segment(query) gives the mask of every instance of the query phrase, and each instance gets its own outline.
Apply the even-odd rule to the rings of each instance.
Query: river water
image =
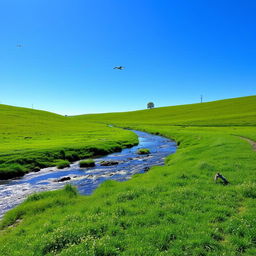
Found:
[[[137,135],[139,139],[139,144],[131,148],[124,149],[120,152],[111,154],[94,159],[97,166],[86,168],[80,168],[78,162],[74,163],[68,168],[59,170],[54,167],[45,168],[37,172],[32,172],[18,179],[0,181],[0,219],[4,214],[4,213],[24,201],[28,195],[36,192],[54,190],[62,188],[65,184],[70,183],[75,186],[76,186],[80,194],[87,195],[91,194],[103,181],[110,179],[120,181],[124,181],[130,179],[133,174],[146,172],[150,166],[164,165],[164,158],[176,151],[176,143],[166,138],[159,136],[133,130]],[[147,148],[151,151],[149,155],[139,155],[135,152],[140,148]],[[111,166],[101,166],[99,163],[103,161],[115,161],[119,163]],[[69,177],[70,180],[62,182],[57,181],[64,177]]]

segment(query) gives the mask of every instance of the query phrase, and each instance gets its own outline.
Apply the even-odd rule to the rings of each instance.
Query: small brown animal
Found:
[[[224,185],[230,184],[229,183],[229,182],[223,175],[218,172],[218,174],[217,172],[214,178],[214,180],[216,183],[218,179],[221,179]]]

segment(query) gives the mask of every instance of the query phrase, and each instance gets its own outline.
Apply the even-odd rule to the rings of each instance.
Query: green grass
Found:
[[[46,167],[56,165],[56,162],[63,160],[72,162],[81,159],[96,155],[106,154],[115,151],[119,151],[121,148],[133,145],[137,143],[137,138],[132,132],[109,127],[105,124],[94,123],[51,113],[37,110],[0,105],[0,138],[1,142],[0,147],[0,179],[4,179],[23,175],[24,173]]]
[[[95,166],[95,161],[92,159],[86,159],[88,160],[83,160],[79,162],[79,166],[82,167],[91,167]]]
[[[143,155],[144,154],[149,154],[150,152],[150,150],[146,148],[142,148],[138,149],[136,153],[139,154]]]
[[[218,108],[218,102],[208,104],[212,107],[200,119],[206,123],[199,126],[194,114],[195,124],[190,119],[191,125],[182,125],[185,119],[179,119],[179,115],[188,115],[175,107],[165,108],[165,113],[157,114],[157,109],[151,110],[152,116],[142,111],[139,122],[138,112],[120,114],[118,119],[115,114],[93,115],[94,120],[142,130],[172,138],[179,144],[177,152],[167,157],[165,166],[155,166],[146,173],[134,175],[132,179],[123,183],[108,181],[104,183],[90,196],[79,196],[70,185],[61,191],[40,193],[32,196],[25,202],[7,213],[1,223],[0,248],[0,255],[133,255],[212,256],[225,256],[256,255],[256,175],[256,153],[248,142],[244,141],[240,136],[256,139],[256,128],[251,117],[256,115],[256,104],[252,105],[252,100],[255,96],[219,102],[222,108]],[[221,173],[231,182],[226,186],[215,183],[213,179],[217,171]],[[71,117],[72,119],[89,121],[89,116]],[[232,110],[227,120],[222,117],[227,114],[229,103]],[[180,113],[174,120],[169,120],[171,115],[175,116],[173,108]],[[251,105],[252,115],[247,115]],[[210,115],[215,112],[211,122]],[[184,110],[188,106],[179,106]],[[168,122],[177,122],[173,126]],[[232,120],[233,114],[238,116]],[[236,105],[236,111],[232,108]]]
[[[56,162],[56,165],[58,169],[62,169],[70,166],[70,162],[67,160],[60,160]]]
[[[136,111],[123,113],[115,113],[96,115],[98,114],[77,116],[79,117],[73,117],[82,120],[86,120],[102,122],[111,122],[115,124],[129,125],[131,123],[135,124],[156,125],[160,125],[197,126],[256,126],[256,96],[251,96],[247,97],[237,98],[204,103],[158,108]]]

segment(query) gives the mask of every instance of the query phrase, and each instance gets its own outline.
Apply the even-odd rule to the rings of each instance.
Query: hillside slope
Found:
[[[0,179],[4,179],[22,175],[31,170],[36,170],[48,166],[57,165],[61,160],[74,161],[98,153],[107,153],[125,146],[137,143],[137,139],[135,135],[128,131],[107,127],[107,125],[89,122],[86,120],[77,120],[52,113],[44,111],[8,106],[4,105],[0,105]]]
[[[166,107],[122,113],[112,113],[104,114],[84,115],[72,117],[82,120],[98,121],[105,122],[110,121],[120,123],[129,123],[129,121],[152,125],[155,124],[174,125],[217,126],[228,126],[232,125],[245,126],[252,126],[256,125],[256,96],[244,97],[203,103],[176,106]]]

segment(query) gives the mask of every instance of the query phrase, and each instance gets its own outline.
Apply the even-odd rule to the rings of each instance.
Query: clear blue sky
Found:
[[[74,114],[121,111],[143,109],[148,101],[153,101],[156,106],[164,106],[199,102],[202,93],[205,101],[252,95],[256,95],[256,1],[250,0],[136,0],[0,0],[0,103],[28,107],[34,104],[34,108],[65,114]],[[127,68],[121,71],[112,69],[117,65],[122,65]],[[15,46],[22,43],[21,48]]]

